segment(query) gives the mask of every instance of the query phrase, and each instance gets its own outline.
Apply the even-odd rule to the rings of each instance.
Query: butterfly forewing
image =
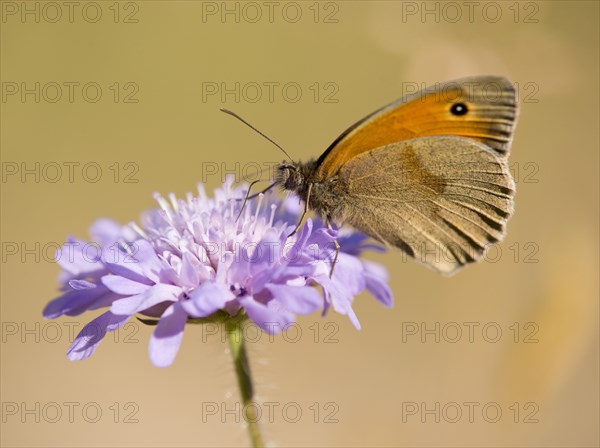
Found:
[[[468,138],[485,144],[503,157],[508,154],[517,115],[517,104],[514,86],[507,78],[493,76],[478,76],[435,85],[416,94],[403,98],[380,109],[356,123],[343,133],[323,154],[319,160],[319,172],[322,177],[334,176],[342,166],[361,153],[396,142],[417,137],[450,135]]]
[[[443,273],[449,274],[466,264],[481,258],[487,245],[500,240],[504,235],[506,222],[513,210],[514,184],[505,159],[482,143],[462,137],[422,137],[394,143],[362,152],[351,159],[339,170],[338,181],[343,185],[346,195],[340,198],[341,209],[347,222],[380,241],[396,246],[419,261]]]

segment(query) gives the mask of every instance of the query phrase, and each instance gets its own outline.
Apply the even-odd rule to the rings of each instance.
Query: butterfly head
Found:
[[[302,189],[305,184],[306,179],[305,175],[302,171],[300,164],[284,161],[276,167],[275,177],[276,183],[286,190],[297,192]]]

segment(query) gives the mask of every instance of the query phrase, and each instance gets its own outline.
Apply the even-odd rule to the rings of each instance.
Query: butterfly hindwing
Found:
[[[394,143],[363,152],[350,160],[338,172],[338,182],[343,184],[346,195],[340,199],[345,220],[351,225],[381,241],[399,248],[416,259],[445,274],[449,274],[466,264],[481,258],[487,245],[498,241],[504,236],[506,223],[513,211],[514,183],[505,159],[482,143],[462,137],[422,137]]]

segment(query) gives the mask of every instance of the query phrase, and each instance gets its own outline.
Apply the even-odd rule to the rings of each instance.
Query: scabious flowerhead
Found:
[[[78,315],[88,310],[103,308],[109,309],[84,327],[68,350],[68,357],[73,360],[85,359],[93,353],[107,332],[116,330],[136,314],[159,319],[149,345],[150,358],[156,366],[168,366],[173,362],[182,340],[185,323],[190,321],[247,317],[265,331],[275,335],[294,321],[296,314],[308,314],[322,309],[323,314],[331,307],[339,313],[348,315],[354,325],[361,328],[351,305],[356,295],[366,288],[385,306],[392,306],[392,294],[386,282],[387,274],[381,266],[358,258],[363,249],[380,247],[367,244],[363,234],[327,228],[319,221],[308,220],[298,233],[291,235],[299,216],[292,211],[294,199],[282,201],[263,195],[241,208],[246,186],[234,187],[230,178],[214,194],[214,198],[207,197],[201,184],[198,197],[189,193],[184,201],[170,194],[169,201],[155,194],[159,207],[142,216],[141,224],[120,225],[108,219],[97,220],[91,228],[92,243],[70,238],[57,253],[56,258],[63,271],[60,276],[63,294],[49,303],[43,313],[46,318]],[[341,251],[330,279],[331,263],[335,255],[334,239],[339,241]]]

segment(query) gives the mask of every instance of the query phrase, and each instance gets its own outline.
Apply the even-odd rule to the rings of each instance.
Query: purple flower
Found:
[[[96,221],[91,228],[92,243],[70,238],[57,253],[57,261],[63,270],[60,276],[63,294],[49,303],[43,313],[45,318],[55,318],[61,315],[78,315],[88,310],[110,308],[83,328],[67,352],[71,360],[85,359],[93,353],[107,332],[116,330],[136,314],[159,319],[149,345],[150,358],[157,367],[168,366],[173,362],[182,340],[184,326],[189,319],[204,319],[246,316],[268,333],[278,333],[294,321],[296,314],[308,314],[321,309],[325,314],[330,306],[338,313],[347,314],[356,328],[361,327],[351,305],[355,296],[366,288],[385,306],[392,306],[392,295],[387,283],[387,274],[381,266],[358,258],[363,249],[380,247],[365,244],[366,235],[327,229],[321,222],[308,220],[298,233],[290,237],[299,217],[284,208],[288,205],[262,195],[247,204],[239,218],[244,187],[233,188],[231,178],[215,194],[214,199],[207,197],[201,184],[197,198],[189,194],[183,201],[170,194],[168,201],[159,195],[154,195],[160,207],[144,214],[140,225],[133,223],[123,227],[107,219]],[[335,255],[334,242],[336,237],[342,248],[330,279],[331,263]]]

